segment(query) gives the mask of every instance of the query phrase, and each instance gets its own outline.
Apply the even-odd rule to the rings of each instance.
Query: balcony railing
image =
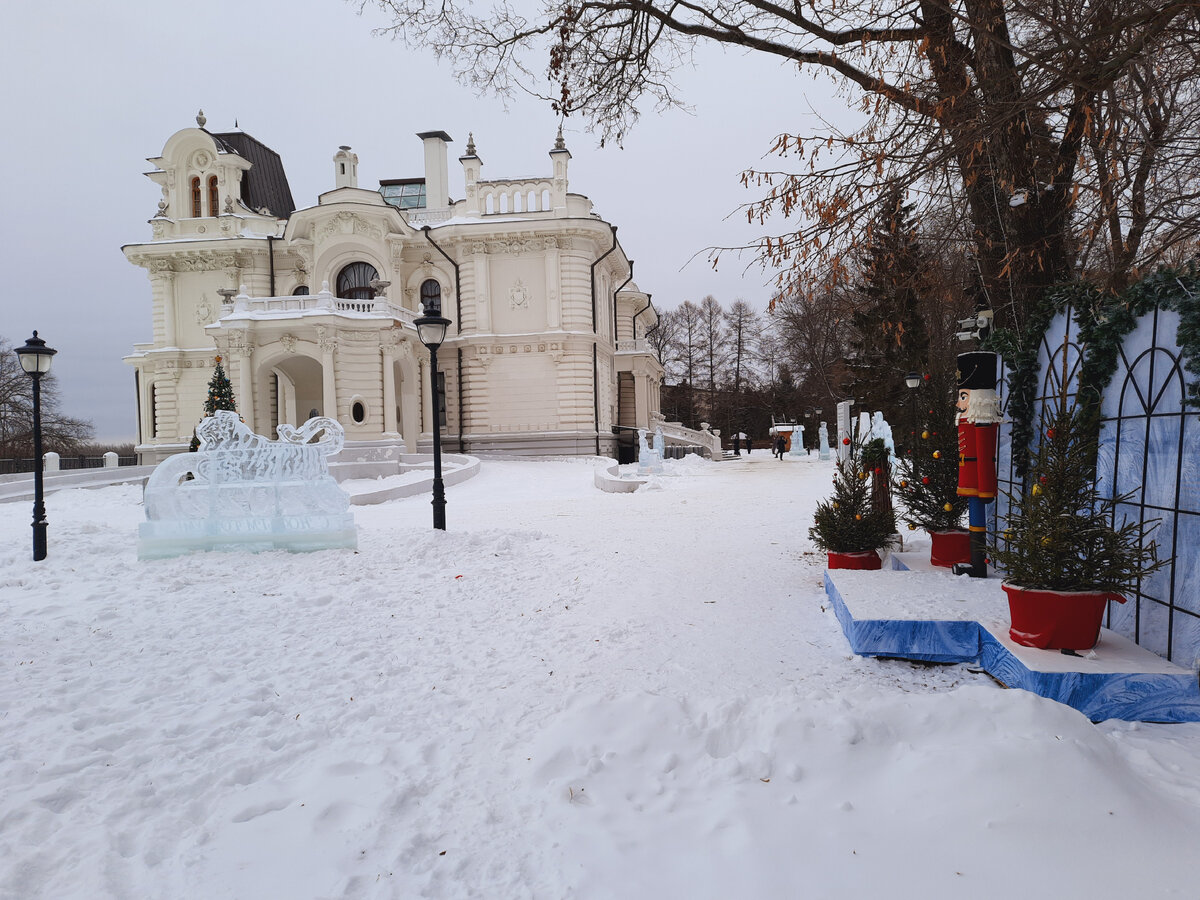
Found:
[[[648,341],[644,338],[629,340],[617,340],[616,353],[648,353],[653,351]]]
[[[394,305],[387,297],[379,296],[372,299],[352,299],[335,297],[327,288],[314,295],[292,295],[276,297],[251,297],[244,293],[234,297],[232,303],[223,305],[223,314],[242,312],[260,312],[279,313],[327,310],[390,318],[412,325],[417,315],[413,311]]]

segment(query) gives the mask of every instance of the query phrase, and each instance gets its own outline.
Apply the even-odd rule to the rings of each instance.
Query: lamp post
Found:
[[[922,379],[919,373],[915,372],[910,372],[905,377],[905,382],[910,391],[909,409],[910,425],[910,436],[905,449],[911,456],[915,435],[915,430],[917,422],[916,413],[916,397],[915,390],[920,386]]]
[[[444,340],[450,320],[439,315],[440,309],[427,304],[424,308],[424,314],[414,321],[420,341],[430,350],[431,364],[431,378],[434,474],[433,487],[433,528],[446,531],[445,507],[446,503],[441,468],[440,413],[438,381],[437,351]]]
[[[43,561],[47,555],[47,525],[43,497],[42,442],[40,411],[40,383],[42,376],[49,372],[52,359],[57,351],[47,346],[35,330],[24,346],[15,349],[23,369],[32,379],[34,462],[35,496],[33,514],[33,561]]]

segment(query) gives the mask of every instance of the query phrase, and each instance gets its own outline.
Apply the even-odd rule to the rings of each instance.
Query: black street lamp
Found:
[[[23,369],[32,379],[35,498],[33,513],[33,561],[43,561],[47,555],[47,525],[43,495],[42,450],[42,439],[40,413],[40,383],[42,376],[49,372],[52,359],[57,351],[47,346],[35,330],[24,346],[15,349]]]
[[[433,525],[434,529],[446,530],[445,506],[446,502],[441,470],[440,407],[438,385],[437,351],[444,340],[450,320],[439,315],[440,309],[427,304],[424,308],[424,314],[414,322],[420,341],[430,350],[431,364],[431,378],[434,474],[432,503],[433,509]]]
[[[910,455],[915,441],[917,421],[916,406],[916,396],[915,391],[920,385],[922,381],[921,375],[916,372],[910,372],[905,378],[905,382],[910,391],[910,396],[909,405],[910,411],[909,415],[910,419],[910,437],[906,449]]]

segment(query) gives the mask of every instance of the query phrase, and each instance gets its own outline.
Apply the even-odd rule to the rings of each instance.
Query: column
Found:
[[[258,432],[254,411],[254,385],[252,375],[252,359],[253,347],[249,345],[249,338],[239,349],[239,385],[241,396],[241,407],[242,416],[250,426],[252,431]]]
[[[491,334],[492,328],[490,309],[490,289],[487,260],[486,245],[477,242],[474,246],[474,281],[475,285],[477,332],[483,334]]]
[[[322,405],[322,415],[337,420],[337,399],[334,360],[337,344],[336,338],[328,336],[325,328],[321,326],[318,330],[318,342],[322,357],[323,398]]]
[[[425,358],[419,361],[420,371],[420,400],[422,413],[421,418],[421,434],[432,434],[433,413],[431,377],[429,360]]]
[[[396,417],[395,372],[395,346],[391,344],[383,344],[381,348],[382,364],[381,368],[382,384],[384,433],[389,434],[394,434],[398,432]]]
[[[157,295],[162,308],[163,333],[161,346],[168,347],[178,346],[176,333],[175,302],[173,286],[175,272],[168,270],[163,270],[155,273],[154,291]]]
[[[547,292],[547,329],[552,330],[559,330],[561,326],[561,291],[560,268],[560,252],[557,242],[553,239],[548,239],[545,260],[545,280]]]

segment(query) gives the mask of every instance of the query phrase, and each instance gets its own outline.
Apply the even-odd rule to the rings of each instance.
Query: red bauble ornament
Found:
[[[881,467],[877,467],[873,469],[874,473],[874,474],[878,475],[882,473],[882,471]]]
[[[849,437],[845,437],[847,438],[843,438],[843,444],[848,446],[851,442]]]
[[[926,381],[930,380],[931,376],[931,375],[927,373],[923,375],[923,379]]]
[[[1047,438],[1053,440],[1056,432],[1053,428],[1047,429],[1046,436]]]
[[[1039,482],[1043,485],[1047,483],[1047,477],[1043,475],[1039,477]]]
[[[923,476],[922,479],[922,483],[927,485],[929,482],[929,477],[927,476]]]

